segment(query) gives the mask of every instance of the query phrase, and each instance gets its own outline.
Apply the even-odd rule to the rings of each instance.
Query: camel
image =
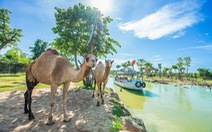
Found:
[[[94,71],[94,89],[92,97],[94,97],[95,90],[96,88],[96,83],[98,87],[98,97],[97,106],[100,106],[100,99],[99,95],[101,95],[102,103],[103,104],[104,104],[104,100],[103,98],[105,87],[108,81],[108,77],[110,70],[112,66],[112,63],[115,61],[113,60],[105,60],[106,67],[105,65],[104,67],[104,64],[100,61],[96,67]],[[101,88],[102,82],[103,84],[103,91]]]
[[[63,97],[62,102],[63,106],[64,118],[64,122],[69,122],[71,118],[68,118],[66,110],[67,94],[68,89],[71,82],[78,82],[82,80],[89,72],[92,68],[96,66],[97,59],[96,58],[93,54],[85,55],[84,56],[84,61],[80,69],[81,70],[76,71],[72,68],[69,61],[65,58],[59,55],[59,53],[54,49],[49,49],[43,53],[37,60],[30,64],[28,66],[26,70],[26,79],[27,89],[24,95],[25,99],[24,112],[29,114],[29,120],[31,120],[35,118],[31,110],[31,105],[32,97],[31,97],[33,89],[39,82],[46,84],[51,85],[50,110],[48,118],[47,124],[50,125],[54,124],[53,120],[52,111],[54,105],[55,95],[56,92],[59,85],[63,84]],[[28,103],[28,107],[27,109],[27,105]]]

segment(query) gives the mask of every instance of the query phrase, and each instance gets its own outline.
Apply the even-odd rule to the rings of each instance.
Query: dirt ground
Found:
[[[93,91],[81,89],[73,90],[73,87],[69,89],[68,95],[67,110],[71,118],[71,122],[63,122],[62,96],[62,89],[59,88],[57,91],[55,103],[53,110],[53,116],[55,124],[50,126],[46,125],[48,114],[50,107],[50,88],[42,89],[34,89],[32,99],[32,110],[36,119],[32,121],[28,121],[28,114],[24,114],[24,91],[14,91],[0,92],[0,132],[16,131],[19,132],[19,131],[23,132],[27,131],[38,132],[60,132],[64,132],[68,131],[75,132],[109,132],[109,125],[111,122],[112,113],[111,113],[113,105],[109,100],[108,94],[105,95],[105,104],[98,107],[96,106],[97,100],[97,94],[94,99],[91,96]]]

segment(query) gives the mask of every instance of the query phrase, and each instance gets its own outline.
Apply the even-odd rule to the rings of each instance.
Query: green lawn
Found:
[[[25,73],[18,73],[16,74],[0,74],[0,92],[3,91],[18,90],[26,90],[27,88],[25,81]],[[39,84],[35,87],[38,88],[45,88],[50,86],[43,84]]]

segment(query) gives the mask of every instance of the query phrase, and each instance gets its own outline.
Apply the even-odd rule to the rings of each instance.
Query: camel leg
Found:
[[[94,98],[94,95],[96,87],[96,79],[94,79],[94,88],[92,98]]]
[[[70,84],[70,82],[68,82],[64,84],[63,93],[63,98],[62,102],[63,104],[64,118],[64,122],[68,122],[71,121],[71,118],[68,118],[67,113],[66,105],[67,101],[67,92],[69,88]]]
[[[24,114],[30,113],[29,112],[29,111],[27,107],[28,102],[27,104],[28,100],[28,90],[26,90],[25,94],[24,92],[25,101],[24,110]]]
[[[98,98],[97,105],[95,106],[100,106],[100,101],[101,89],[101,83],[97,83],[98,87]]]
[[[57,85],[53,84],[51,86],[51,96],[50,100],[51,98],[50,105],[51,106],[50,109],[48,120],[47,125],[51,125],[54,124],[53,120],[52,111],[55,101],[55,94],[58,87]]]
[[[31,95],[32,97],[32,92],[34,88],[38,83],[39,83],[36,79],[35,82],[32,82],[26,81],[27,85],[27,90],[24,95],[25,99],[24,112],[25,113],[29,113],[29,120],[31,120],[35,118],[31,110],[31,105],[32,99]],[[29,110],[27,109],[27,105],[28,103]]]
[[[104,104],[104,95],[106,83],[104,83],[103,86],[102,95],[101,96],[102,100],[102,104]]]

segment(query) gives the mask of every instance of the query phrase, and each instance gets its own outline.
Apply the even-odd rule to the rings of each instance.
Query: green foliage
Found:
[[[15,29],[17,28],[11,29],[9,25],[10,23],[9,13],[12,13],[8,10],[3,8],[0,8],[0,50],[9,46],[15,46],[18,41],[20,41],[20,39],[18,39],[24,35],[21,34],[22,30],[20,29]]]
[[[52,44],[54,47],[62,52],[67,56],[71,56],[74,55],[75,63],[78,68],[77,59],[77,55],[81,55],[81,56],[85,53],[92,53],[96,55],[97,56],[104,56],[107,54],[112,54],[117,52],[113,46],[114,45],[120,47],[119,43],[113,39],[109,37],[109,30],[107,26],[108,23],[112,22],[112,19],[109,17],[103,17],[103,16],[100,11],[96,8],[92,8],[88,6],[87,7],[79,3],[80,4],[74,6],[67,9],[62,9],[55,7],[56,11],[55,15],[56,21],[56,26],[52,28],[52,29],[54,33],[59,35]]]
[[[142,59],[138,59],[136,62],[136,63],[138,67],[141,72],[143,71],[143,67],[146,62],[146,60]]]
[[[31,61],[27,56],[26,54],[22,52],[19,48],[15,47],[13,48],[12,48],[6,52],[4,58],[3,56],[3,61],[17,63],[17,62],[25,64],[27,64]]]
[[[48,42],[44,42],[43,40],[39,39],[37,39],[34,44],[34,47],[29,47],[29,50],[30,48],[33,55],[32,58],[34,60],[38,58],[47,48],[48,44]]]
[[[108,100],[114,103],[114,106],[112,111],[112,114],[118,117],[124,116],[124,112],[123,112],[121,104],[114,98],[112,99]]]
[[[120,119],[121,118],[116,117],[114,118],[113,119],[113,120],[111,124],[110,125],[110,132],[116,132],[120,130],[123,130],[124,128],[124,127],[121,122]]]
[[[74,84],[76,85],[74,86],[78,86],[83,88],[84,89],[89,90],[93,90],[95,89],[91,86],[84,86],[82,81]],[[109,93],[110,91],[107,89],[105,89],[105,93]],[[97,89],[96,88],[96,90],[97,90]]]
[[[26,70],[27,64],[15,62],[0,62],[0,73],[13,73],[24,72]]]
[[[191,59],[190,57],[184,57],[184,61],[186,62],[184,62],[186,67],[187,73],[188,75],[188,68],[190,67]]]
[[[116,65],[117,70],[122,66],[120,65]]]
[[[199,72],[199,76],[203,78],[203,80],[207,79],[208,78],[212,79],[212,70],[205,68],[198,68],[197,71]]]

